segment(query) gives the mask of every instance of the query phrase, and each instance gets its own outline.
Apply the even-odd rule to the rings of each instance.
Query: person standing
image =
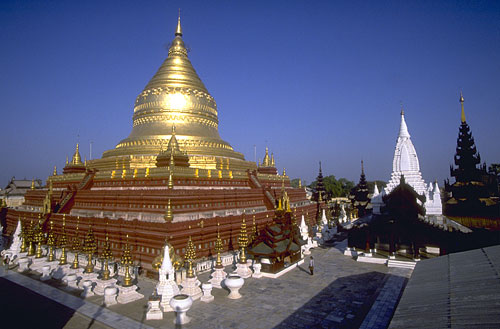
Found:
[[[313,275],[314,267],[314,261],[313,256],[310,257],[309,266],[310,274]]]
[[[5,269],[6,271],[9,270],[9,256],[6,256],[4,260]]]

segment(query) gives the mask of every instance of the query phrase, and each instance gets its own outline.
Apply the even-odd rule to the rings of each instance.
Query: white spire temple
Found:
[[[402,108],[401,113],[401,120],[399,133],[393,159],[393,169],[390,180],[385,189],[385,194],[389,194],[394,188],[400,184],[401,175],[403,175],[407,184],[411,185],[418,194],[425,195],[426,199],[425,208],[428,215],[442,215],[442,208],[439,188],[436,181],[435,186],[430,182],[428,186],[424,181],[421,174],[418,157],[415,149],[410,138],[404,115],[404,111]]]

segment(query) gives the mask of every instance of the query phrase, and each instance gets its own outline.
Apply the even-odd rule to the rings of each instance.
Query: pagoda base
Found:
[[[148,302],[148,309],[146,315],[146,320],[162,320],[163,318],[163,313],[161,309],[160,308],[160,301],[157,299],[150,299]]]
[[[251,277],[253,272],[252,271],[249,266],[248,263],[237,263],[236,266],[237,267],[236,272],[239,276],[245,279]]]
[[[64,265],[56,265],[56,266],[52,274],[52,277],[55,279],[60,280],[64,278],[68,273],[69,275],[70,264],[66,264]]]
[[[227,273],[225,272],[223,267],[217,268],[219,267],[215,267],[215,269],[213,273],[211,275],[211,279],[208,280],[212,285],[214,288],[218,288],[220,289],[222,288],[221,284],[223,280],[227,277]]]
[[[97,279],[96,281],[95,279],[96,285],[94,289],[94,292],[96,295],[103,296],[104,294],[105,289],[108,287],[115,287],[115,285],[117,281],[117,279],[111,278],[107,280]]]
[[[156,288],[156,290],[157,294],[161,296],[161,299],[160,306],[163,312],[171,312],[175,311],[171,308],[170,303],[170,301],[172,297],[179,294],[180,292],[179,288],[175,282],[176,281],[170,280],[168,280],[164,282],[159,282]]]
[[[79,287],[79,288],[83,289],[83,285],[84,281],[88,280],[93,282],[97,282],[98,277],[98,273],[84,273],[84,271],[81,275],[81,278],[78,285]]]
[[[34,258],[33,256],[31,264],[29,267],[30,270],[40,273],[42,273],[42,267],[46,265],[47,261],[45,257],[39,258]]]
[[[119,291],[117,299],[117,302],[121,304],[126,304],[144,298],[144,295],[141,294],[136,291],[137,290],[137,286],[135,285],[131,285],[133,286],[126,287],[120,286],[118,287]]]
[[[300,265],[304,263],[304,259],[301,259],[301,260],[297,262],[292,264],[278,272],[274,273],[265,272],[261,272],[263,277],[273,278],[277,278],[286,273],[292,270]]]
[[[189,296],[194,300],[198,299],[202,296],[202,292],[200,287],[199,286],[199,282],[196,277],[191,278],[187,277],[185,281],[183,281],[182,285],[183,287],[180,294],[184,294]]]

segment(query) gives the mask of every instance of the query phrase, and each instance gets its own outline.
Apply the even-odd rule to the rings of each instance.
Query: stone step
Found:
[[[414,269],[416,265],[416,262],[412,261],[406,261],[392,260],[388,260],[387,265],[389,267],[405,268]]]

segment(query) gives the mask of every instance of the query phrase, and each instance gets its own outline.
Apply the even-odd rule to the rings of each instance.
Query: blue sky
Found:
[[[2,128],[0,132],[0,186],[5,186],[11,176],[46,179],[55,164],[60,170],[79,139],[83,153],[89,155],[89,143],[93,140],[93,157],[100,156],[131,132],[134,101],[167,55],[165,47],[173,38],[179,7],[182,15],[184,39],[191,49],[189,58],[218,105],[221,137],[249,160],[254,160],[254,144],[261,159],[266,145],[274,152],[279,169],[286,167],[288,176],[301,177],[309,182],[317,175],[318,161],[322,161],[324,174],[359,180],[360,160],[364,159],[367,179],[389,180],[400,117],[400,102],[404,105],[408,127],[419,157],[422,173],[426,180],[446,179],[454,155],[460,120],[459,92],[463,89],[467,118],[483,160],[489,163],[500,162],[500,1],[268,1],[7,1],[0,2],[0,100]]]

